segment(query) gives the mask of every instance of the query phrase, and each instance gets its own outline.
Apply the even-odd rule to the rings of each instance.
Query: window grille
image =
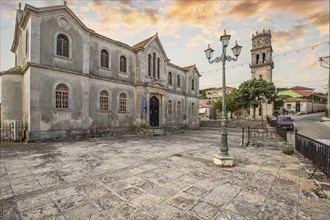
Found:
[[[57,37],[57,55],[67,57],[69,57],[69,39],[66,35],[62,34],[59,34]]]
[[[121,93],[123,94],[120,94],[119,103],[119,111],[122,112],[126,112],[127,110],[127,95],[125,93]]]
[[[108,111],[109,109],[109,95],[107,91],[103,90],[100,94],[100,110],[103,111]]]
[[[56,108],[59,109],[68,109],[68,89],[67,85],[63,84],[58,84],[56,88]]]
[[[109,54],[107,50],[103,49],[101,51],[101,67],[109,68]]]

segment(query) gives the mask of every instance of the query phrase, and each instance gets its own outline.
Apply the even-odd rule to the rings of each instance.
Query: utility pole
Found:
[[[326,114],[325,116],[329,118],[330,118],[330,71],[327,72],[329,73],[328,80],[328,89],[327,106]],[[320,57],[319,60],[321,63],[321,67],[323,67],[329,69],[330,57],[330,56],[326,56],[324,57]]]

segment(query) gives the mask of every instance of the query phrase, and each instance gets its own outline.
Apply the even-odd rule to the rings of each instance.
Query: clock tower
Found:
[[[256,79],[262,78],[262,79],[267,81],[272,82],[272,70],[274,66],[272,58],[272,52],[273,52],[271,44],[271,35],[270,30],[267,31],[263,30],[262,32],[254,34],[252,36],[251,62],[250,66],[252,75],[252,78],[258,78]]]

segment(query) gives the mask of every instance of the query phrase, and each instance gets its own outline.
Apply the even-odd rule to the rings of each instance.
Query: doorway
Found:
[[[157,126],[159,126],[159,100],[154,96],[153,95],[150,99],[149,106],[150,106],[149,113],[149,118],[150,124],[152,127]]]

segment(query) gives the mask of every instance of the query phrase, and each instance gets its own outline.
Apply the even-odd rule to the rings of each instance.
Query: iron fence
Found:
[[[295,146],[296,150],[302,154],[305,157],[312,161],[315,166],[329,177],[330,177],[330,146],[328,145],[300,134],[296,133],[295,136]]]
[[[242,146],[246,146],[250,144],[254,145],[258,145],[259,141],[261,145],[271,145],[281,141],[287,141],[287,139],[286,130],[282,131],[284,130],[280,128],[252,128],[249,126],[245,127],[242,127]]]
[[[17,123],[8,123],[10,124],[5,124],[0,126],[0,143],[7,142],[18,141],[22,141],[24,138],[24,127],[21,125]]]

